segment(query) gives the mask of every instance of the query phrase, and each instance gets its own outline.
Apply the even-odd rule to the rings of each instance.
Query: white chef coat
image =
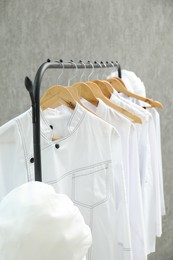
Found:
[[[79,210],[67,196],[63,194],[57,194],[52,186],[39,182],[28,182],[14,189],[4,197],[0,203],[0,259],[3,260],[55,260],[59,259],[64,260],[82,260],[86,259],[86,255],[89,247],[91,246],[92,238],[90,229],[85,223],[83,218]]]
[[[122,100],[131,106],[135,107],[137,109],[145,115],[149,116],[150,120],[149,121],[149,138],[151,154],[151,159],[152,169],[154,177],[155,190],[156,202],[156,236],[160,237],[162,233],[162,212],[164,209],[163,185],[163,178],[159,175],[163,175],[160,169],[161,167],[160,160],[161,162],[161,155],[159,152],[160,149],[157,136],[156,129],[154,121],[152,114],[156,117],[156,110],[151,113],[150,113],[148,109],[143,109],[142,106],[144,106],[145,107],[149,105],[139,100],[135,101],[140,105],[135,104],[135,103],[128,99],[128,97],[125,98],[120,95],[119,95],[121,100]]]
[[[50,109],[41,113],[41,140],[42,162],[42,176],[43,182],[51,184],[55,189],[56,192],[63,193],[70,197],[74,203],[78,206],[83,216],[85,221],[90,227],[92,232],[93,242],[92,246],[87,257],[88,260],[108,260],[120,259],[127,260],[132,259],[127,202],[121,150],[121,142],[120,137],[116,130],[110,125],[95,116],[77,104],[74,110],[63,106],[58,110]],[[32,140],[32,112],[31,109],[21,115],[8,122],[0,128],[0,199],[14,188],[26,182],[34,179],[33,147]],[[52,135],[59,136],[60,140],[52,141]],[[49,126],[52,125],[53,129]]]
[[[152,155],[153,153],[155,159],[153,159],[154,164],[153,167],[155,169],[156,173],[155,177],[156,179],[155,183],[156,185],[156,193],[157,197],[156,198],[157,202],[156,207],[156,234],[157,236],[161,236],[162,232],[162,223],[161,216],[165,215],[165,203],[164,196],[163,181],[162,162],[161,147],[160,126],[160,120],[158,112],[153,108],[150,108],[146,110],[152,115],[154,123],[155,130],[155,134],[153,134],[153,123],[150,124],[150,140],[152,144],[151,146],[152,148]],[[146,97],[146,93],[144,84],[143,83],[133,72],[125,70],[122,70],[122,79],[126,86],[128,90],[137,94],[138,95]],[[126,100],[131,101],[141,106],[147,106],[149,105],[145,103],[133,98],[125,96],[125,95],[121,93],[117,95],[121,98],[122,96],[126,98]],[[117,76],[117,72],[115,72],[108,77],[112,77]],[[159,206],[159,202],[160,200],[160,204]],[[160,188],[157,187],[159,186]]]
[[[129,215],[130,221],[130,227],[132,246],[133,259],[139,260],[146,259],[146,255],[145,240],[143,212],[142,199],[140,180],[139,165],[139,160],[137,139],[136,130],[133,124],[126,118],[121,114],[115,110],[108,106],[100,99],[98,99],[99,102],[97,107],[93,105],[85,99],[81,99],[81,101],[84,105],[116,128],[120,135],[122,144],[123,159],[125,172],[126,188],[128,196]],[[135,204],[135,210],[133,209]]]
[[[158,155],[157,159],[159,171],[160,185],[161,208],[162,216],[166,214],[165,205],[164,193],[163,182],[163,178],[162,161],[161,144],[160,125],[160,118],[159,114],[156,109],[152,108],[150,108],[146,110],[149,112],[150,112],[153,117],[155,128],[157,140],[157,143],[156,141]],[[124,70],[123,71],[123,80],[128,90],[132,91],[133,92],[138,95],[146,97],[146,93],[144,84],[139,82],[137,85],[134,81],[135,81],[135,77],[131,72]],[[131,100],[132,101],[140,106],[148,106],[148,104],[136,99],[125,96],[124,96],[127,100]],[[157,233],[158,236],[162,235],[158,233]],[[130,80],[131,78],[131,82]],[[129,83],[128,81],[129,79]]]
[[[155,251],[156,235],[156,218],[157,213],[156,200],[156,193],[155,173],[152,167],[152,161],[150,141],[150,134],[149,136],[150,128],[150,123],[151,119],[150,115],[144,113],[138,109],[121,99],[116,96],[118,94],[113,93],[110,99],[111,101],[133,113],[140,117],[142,121],[142,124],[135,124],[136,130],[137,128],[138,140],[139,152],[140,168],[141,184],[143,200],[144,218],[145,227],[146,247],[146,253],[148,254]]]
[[[157,152],[157,156],[158,170],[159,174],[158,175],[159,177],[160,191],[161,211],[161,213],[163,217],[166,213],[165,206],[164,192],[163,183],[163,176],[162,161],[161,142],[160,123],[160,118],[159,114],[156,109],[152,108],[147,108],[147,112],[148,112],[152,115],[155,129],[156,143],[157,149],[156,147],[155,152]],[[126,98],[126,102],[132,101],[135,105],[134,106],[139,108],[140,107],[147,107],[148,105],[148,104],[139,100],[132,98],[129,99],[126,95],[125,100]],[[157,232],[157,236],[161,236],[161,233],[163,232]],[[137,105],[139,106],[136,106]]]

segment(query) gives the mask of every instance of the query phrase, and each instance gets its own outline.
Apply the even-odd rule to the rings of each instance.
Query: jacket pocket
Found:
[[[103,163],[95,165],[93,165],[87,168],[78,171],[72,174],[72,194],[73,200],[75,203],[85,207],[92,208],[93,208],[105,202],[108,198],[109,188],[108,189],[109,183],[108,184],[109,178],[109,163],[107,162],[103,162]]]

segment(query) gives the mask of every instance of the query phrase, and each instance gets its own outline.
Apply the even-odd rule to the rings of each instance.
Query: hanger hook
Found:
[[[94,71],[94,67],[93,62],[92,64],[89,60],[88,63],[89,64],[92,66],[92,71],[91,72],[88,76],[88,80],[89,82],[90,78]]]
[[[110,63],[112,66],[113,69],[115,66],[114,62],[112,61]],[[116,66],[117,66],[117,65],[116,64]]]
[[[68,86],[70,86],[70,83],[72,79],[74,79],[78,71],[77,68],[78,70],[77,64],[72,60],[70,60],[70,62],[72,65],[73,63],[76,69],[76,71],[72,77],[73,78],[68,79]]]
[[[94,64],[98,64],[100,67],[100,68],[97,74],[97,81],[99,78],[99,74],[102,68],[101,64],[99,62],[95,61],[94,60]]]
[[[102,78],[102,79],[106,79],[106,70],[104,70],[104,72]],[[106,68],[107,68],[107,64],[103,62],[102,63],[105,69]]]
[[[86,69],[86,64],[81,60],[79,60],[79,64],[80,62],[83,66],[84,64],[84,69],[80,77],[80,81],[82,81],[82,79],[85,73]]]
[[[61,59],[58,61],[57,62],[62,65],[62,70],[60,74],[61,75],[59,75],[57,80],[59,81],[59,80],[62,75],[64,71],[64,63],[62,59]]]
[[[107,67],[102,60],[100,63],[101,64],[101,68],[106,68]],[[104,79],[104,76],[103,78],[104,74],[105,73],[103,73],[101,78]]]

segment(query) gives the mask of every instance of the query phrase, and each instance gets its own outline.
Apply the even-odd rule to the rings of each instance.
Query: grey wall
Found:
[[[173,78],[172,74],[173,70],[173,56],[172,52],[173,40],[173,0],[88,0],[63,0],[0,0],[0,124],[4,123],[15,116],[23,112],[29,107],[30,103],[29,97],[24,87],[24,77],[27,75],[33,79],[38,66],[48,58],[52,59],[77,60],[81,59],[85,61],[90,60],[118,60],[123,68],[134,71],[144,82],[146,86],[148,96],[160,101],[165,105],[164,110],[160,111],[162,132],[163,163],[166,204],[167,214],[163,221],[163,236],[157,240],[157,252],[149,257],[150,260],[173,260],[173,141]],[[44,87],[56,83],[59,71],[55,73],[51,72],[44,77]],[[66,72],[61,80],[66,82],[67,78]]]

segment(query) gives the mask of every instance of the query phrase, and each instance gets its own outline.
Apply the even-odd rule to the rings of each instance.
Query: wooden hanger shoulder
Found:
[[[94,92],[98,99],[99,97],[105,104],[119,112],[123,114],[132,120],[133,122],[138,123],[142,123],[141,119],[137,116],[128,111],[121,107],[113,103],[106,97],[104,95],[97,85],[93,82],[87,82],[88,85],[92,88]]]
[[[77,89],[78,93],[79,96],[87,100],[91,103],[96,106],[98,105],[98,101],[91,88],[89,88],[88,84],[87,84],[83,82],[78,82],[74,84],[70,87]]]
[[[108,98],[110,98],[112,93],[105,82],[100,80],[93,80],[92,82],[96,83],[99,87],[104,95]]]
[[[127,89],[122,79],[117,77],[114,78],[118,81],[120,81],[118,82],[122,84],[120,85],[123,85],[125,89]]]
[[[51,87],[47,89],[47,90],[41,99],[40,103],[43,110],[49,107],[52,108],[54,108],[58,106],[63,104],[73,109],[74,109],[76,105],[76,101],[75,99],[68,89],[62,86],[58,85],[55,85]]]
[[[151,100],[153,99],[143,97],[129,91],[124,87],[123,86],[117,79],[113,78],[109,79],[108,80],[115,89],[116,90],[125,94],[126,95],[142,101],[151,105],[151,107],[162,108],[163,108],[163,106],[159,101]]]

